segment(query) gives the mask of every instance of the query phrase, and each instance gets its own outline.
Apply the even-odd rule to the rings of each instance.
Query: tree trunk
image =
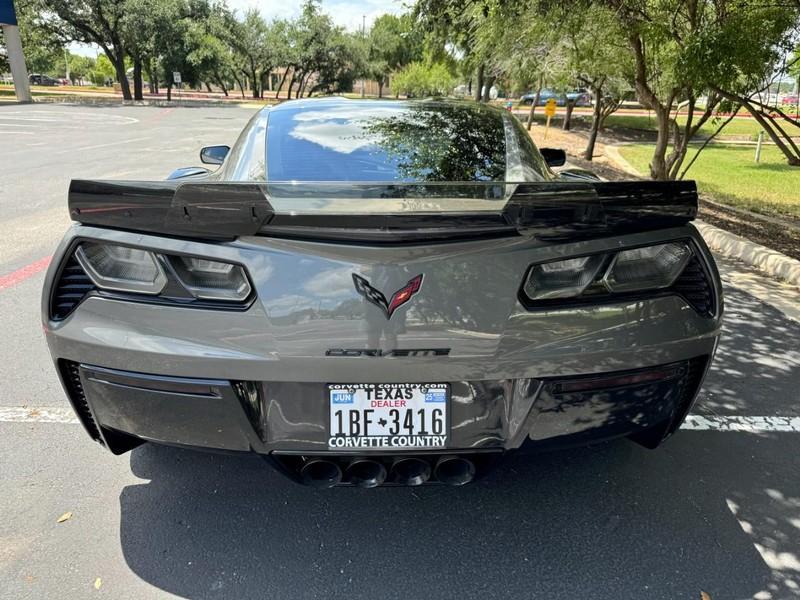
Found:
[[[288,66],[284,71],[281,79],[277,89],[275,92],[275,98],[276,100],[279,96],[280,92],[287,77],[289,70]]]
[[[134,95],[134,99],[138,101],[144,100],[143,99],[142,65],[142,61],[140,56],[134,57],[133,64]]]
[[[209,83],[206,81],[204,84],[206,88],[207,93],[212,93],[212,89]]]
[[[562,130],[569,131],[571,127],[571,120],[576,101],[575,100],[567,99],[566,102],[566,108],[564,120],[562,126]]]
[[[234,74],[234,78],[236,82],[239,86],[242,99],[246,98],[245,97],[245,93],[244,84],[241,78]]]
[[[228,97],[228,91],[227,86],[221,75],[216,68],[214,71],[214,78],[215,82],[222,90],[225,96]]]
[[[537,90],[534,98],[532,102],[528,117],[526,126],[528,131],[530,131],[534,118],[535,110],[540,98],[540,95],[543,83],[541,76],[539,79]]]
[[[490,91],[491,93],[491,88],[496,80],[496,76],[491,76],[486,79],[486,81],[484,86],[484,90],[482,94],[482,102],[488,102],[491,100]]]
[[[474,97],[475,101],[480,102],[482,97],[482,90],[484,79],[484,65],[482,64],[478,66],[477,77],[477,83],[474,92]]]
[[[153,63],[152,59],[147,59],[146,64],[146,70],[149,82],[149,89],[151,94],[158,94],[158,85],[157,78],[154,72]]]
[[[589,137],[583,154],[583,158],[588,161],[592,161],[597,137],[602,118],[602,88],[598,87],[594,87],[592,90],[595,96],[595,105],[594,105]]]
[[[249,74],[251,82],[252,90],[252,97],[257,99],[259,96],[259,79],[257,76],[256,70],[254,66],[252,66]]]
[[[800,152],[796,153],[789,146],[790,143],[795,149],[796,146],[789,136],[786,136],[782,129],[778,128],[784,135],[787,140],[782,140],[780,134],[773,129],[776,125],[774,120],[751,103],[749,99],[717,88],[711,88],[723,97],[731,101],[740,103],[755,119],[767,133],[776,146],[784,155],[789,166],[800,166]]]
[[[652,160],[650,164],[650,178],[656,180],[668,180],[668,167],[666,161],[666,151],[669,145],[670,133],[670,120],[669,115],[670,107],[666,106],[656,105],[654,108],[656,116],[657,126],[657,137]]]
[[[297,96],[298,98],[302,98],[306,88],[309,78],[310,80],[311,73],[308,73],[307,75],[302,78],[300,84],[298,88],[298,92]]]
[[[117,79],[120,83],[122,94],[124,100],[130,100],[132,99],[130,87],[125,71],[124,58],[124,54],[119,48],[115,47],[114,53],[110,53],[107,49],[105,52],[107,56],[114,66]]]
[[[294,69],[292,69],[292,74],[289,83],[287,93],[287,99],[291,100],[292,98],[291,93],[292,95],[292,89],[294,82],[296,73]]]
[[[384,85],[384,80],[382,76],[378,81],[378,97],[379,99],[383,97],[382,93]]]
[[[171,100],[171,92],[173,84],[171,80],[167,85],[167,101],[170,102]]]

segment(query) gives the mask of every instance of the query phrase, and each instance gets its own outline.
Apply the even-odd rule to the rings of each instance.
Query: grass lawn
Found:
[[[620,127],[653,131],[657,130],[655,116],[639,115],[629,115],[611,114],[606,121],[606,127]],[[727,135],[734,136],[748,136],[753,139],[757,138],[758,132],[762,129],[755,119],[747,117],[737,117],[727,124],[719,135],[723,137]],[[702,137],[712,135],[725,119],[716,122],[712,119],[703,125],[699,133]],[[685,115],[678,117],[679,124],[685,124]]]
[[[720,202],[766,214],[785,215],[800,219],[800,167],[788,167],[782,154],[777,148],[770,146],[762,147],[761,163],[754,163],[755,147],[721,146],[707,147],[686,175],[686,179],[696,179],[700,193],[707,193]],[[640,172],[647,173],[650,160],[652,156],[653,145],[643,145],[620,146],[620,153]],[[687,160],[693,156],[695,149],[690,147]]]
[[[621,128],[656,132],[656,117],[645,114],[638,115],[620,114],[612,114],[606,120],[605,127],[610,130]],[[743,117],[737,117],[727,124],[717,139],[723,139],[727,136],[733,136],[737,139],[748,139],[755,140],[761,128],[753,118]],[[724,119],[718,122],[710,121],[704,124],[700,131],[700,136],[711,136]],[[592,116],[584,114],[573,114],[573,121],[582,121],[588,129]],[[563,107],[559,107],[553,120],[553,124],[560,127],[564,113]],[[533,119],[537,122],[542,123],[546,120],[543,112],[538,107]],[[685,116],[678,118],[679,123],[685,123]],[[527,116],[520,117],[523,122],[527,120]]]

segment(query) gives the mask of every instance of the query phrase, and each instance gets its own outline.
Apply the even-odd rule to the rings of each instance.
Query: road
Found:
[[[201,145],[232,142],[253,110],[234,108],[84,107],[80,106],[0,106],[0,219],[0,326],[7,340],[0,351],[0,599],[301,598],[589,598],[697,599],[704,590],[714,599],[784,599],[800,595],[800,293],[725,260],[720,262],[726,285],[726,326],[717,358],[688,427],[655,452],[624,441],[530,457],[509,458],[489,478],[463,488],[341,489],[318,491],[297,486],[268,469],[259,458],[225,456],[146,445],[118,458],[105,453],[71,421],[41,334],[39,301],[44,266],[69,222],[64,202],[69,178],[162,179],[172,168],[196,164]],[[73,516],[60,524],[56,519],[69,511]]]

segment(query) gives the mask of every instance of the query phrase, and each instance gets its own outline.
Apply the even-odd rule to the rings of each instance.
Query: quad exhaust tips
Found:
[[[280,461],[283,472],[292,473],[303,484],[318,488],[328,488],[343,484],[367,488],[372,488],[387,484],[393,485],[416,486],[428,483],[439,483],[454,486],[465,485],[475,479],[477,470],[475,462],[476,457],[451,454],[440,456],[394,456],[359,457],[351,458],[342,456],[320,457],[286,457]],[[485,465],[484,459],[480,464]]]
[[[459,486],[469,483],[475,478],[475,464],[470,460],[457,456],[443,456],[438,460],[434,470],[434,474],[437,480],[448,485]]]
[[[387,473],[386,469],[381,463],[374,460],[364,459],[354,459],[348,466],[345,472],[345,480],[357,486],[364,488],[371,488],[379,486],[384,483]]]
[[[342,470],[335,462],[322,459],[313,459],[304,463],[301,468],[299,473],[302,483],[311,487],[324,488],[329,488],[339,484],[342,480]]]
[[[415,486],[423,484],[430,478],[431,472],[431,466],[427,461],[417,458],[397,458],[391,468],[392,477],[392,481],[401,485]]]

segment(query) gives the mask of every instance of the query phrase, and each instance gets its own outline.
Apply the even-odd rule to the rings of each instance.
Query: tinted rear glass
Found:
[[[502,115],[486,108],[430,103],[383,102],[379,103],[346,102],[329,105],[307,104],[296,109],[282,108],[270,113],[267,131],[267,179],[273,181],[503,181],[506,169],[506,146]]]

